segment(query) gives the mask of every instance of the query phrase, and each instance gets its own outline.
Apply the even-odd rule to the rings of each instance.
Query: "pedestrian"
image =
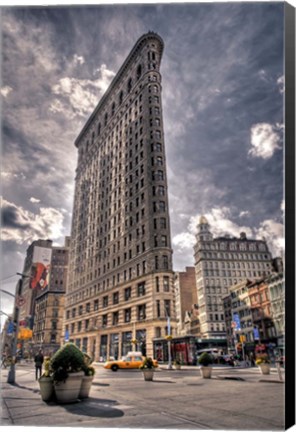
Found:
[[[44,359],[44,358],[41,348],[38,353],[35,357],[34,359],[35,365],[35,374],[36,380],[41,377],[42,371],[42,366]]]

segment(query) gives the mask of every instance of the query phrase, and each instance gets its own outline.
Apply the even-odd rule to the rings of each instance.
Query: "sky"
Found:
[[[284,74],[283,19],[284,4],[280,2],[214,3],[194,3],[116,4],[81,6],[18,6],[1,8],[2,65],[1,96],[2,161],[1,172],[2,221],[1,288],[13,293],[18,278],[15,273],[22,271],[27,247],[37,238],[52,239],[55,245],[62,245],[70,232],[77,154],[74,141],[139,37],[150,30],[160,34],[165,44],[161,67],[163,112],[167,167],[172,246],[175,271],[184,271],[185,267],[193,265],[193,248],[198,220],[203,213],[208,218],[214,237],[226,234],[237,237],[242,230],[251,238],[265,238],[274,257],[281,255],[284,248],[284,117],[283,106],[285,86]],[[12,297],[1,295],[1,310],[6,313],[12,312]]]

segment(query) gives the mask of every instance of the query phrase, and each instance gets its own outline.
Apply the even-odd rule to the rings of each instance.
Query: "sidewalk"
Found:
[[[34,365],[24,364],[16,366],[16,383],[12,385],[7,383],[8,368],[1,371],[2,407],[2,426],[54,426],[110,428],[161,429],[225,429],[241,429],[243,424],[246,430],[283,430],[284,408],[284,386],[279,386],[275,370],[264,378],[256,368],[238,368],[216,367],[212,380],[202,380],[197,366],[184,366],[180,371],[166,369],[167,365],[163,365],[156,371],[154,382],[144,382],[139,370],[115,372],[104,370],[101,364],[95,364],[96,372],[95,378],[89,398],[77,403],[61,405],[54,402],[47,403],[41,400],[39,385],[34,376]],[[257,397],[263,402],[257,411]],[[213,407],[215,407],[215,416],[213,416]],[[256,400],[251,396],[256,394]],[[241,382],[236,378],[241,378]]]

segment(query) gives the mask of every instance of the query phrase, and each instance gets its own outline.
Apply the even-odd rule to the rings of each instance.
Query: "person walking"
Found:
[[[38,353],[35,357],[34,359],[35,365],[35,374],[36,380],[41,377],[42,371],[42,366],[44,359],[44,358],[41,348]]]

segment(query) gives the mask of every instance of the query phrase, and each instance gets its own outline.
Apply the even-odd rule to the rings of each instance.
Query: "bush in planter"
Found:
[[[153,379],[154,372],[155,366],[154,366],[152,358],[148,357],[146,357],[140,367],[139,367],[143,372],[144,377],[145,381],[152,381]]]
[[[45,358],[44,363],[44,372],[38,380],[40,389],[41,396],[43,401],[50,401],[54,395],[54,390],[53,383],[52,372],[50,368],[50,358]]]
[[[198,359],[198,363],[203,366],[208,366],[212,364],[213,363],[213,359],[211,355],[206,352],[203,352]]]
[[[269,358],[267,354],[260,354],[262,355],[257,355],[255,363],[259,366],[259,365],[264,364],[270,364],[270,362]]]
[[[68,403],[76,401],[78,398],[81,387],[83,377],[85,373],[84,371],[86,367],[84,359],[84,355],[76,345],[72,343],[67,343],[56,352],[51,359],[50,366],[52,373],[57,401],[61,403]]]
[[[50,367],[53,373],[53,378],[54,382],[58,382],[65,381],[71,372],[76,372],[83,371],[85,367],[84,355],[75,344],[71,343],[67,343],[56,352],[53,356],[50,361]]]
[[[150,357],[146,357],[140,367],[140,369],[144,370],[147,369],[154,369],[154,366],[153,361]]]

